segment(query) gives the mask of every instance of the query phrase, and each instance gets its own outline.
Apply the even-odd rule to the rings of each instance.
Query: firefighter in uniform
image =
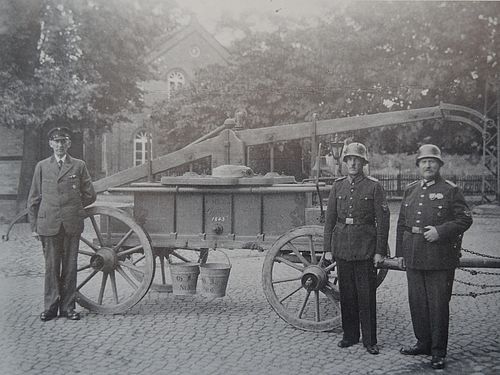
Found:
[[[407,267],[408,296],[413,328],[417,341],[415,345],[401,348],[400,353],[407,355],[432,355],[431,367],[435,369],[445,368],[445,358],[447,351],[449,316],[449,303],[451,296],[455,270],[459,263],[462,235],[472,224],[471,214],[462,193],[456,185],[440,177],[440,168],[444,164],[439,147],[427,143],[418,149],[416,163],[423,180],[412,182],[405,191],[397,224],[396,256],[403,256]]]
[[[340,297],[343,337],[338,346],[344,348],[356,344],[360,338],[360,324],[363,343],[370,354],[378,354],[376,330],[376,301],[377,273],[375,266],[386,256],[390,215],[383,187],[375,178],[363,175],[363,166],[368,163],[366,147],[360,143],[352,143],[346,146],[343,159],[347,166],[348,176],[339,178],[334,182],[329,197],[324,230],[324,251],[331,251],[337,265]]]
[[[34,237],[41,240],[45,261],[44,300],[44,310],[39,317],[43,321],[48,321],[60,315],[72,320],[80,320],[80,315],[75,310],[75,297],[77,277],[77,257],[81,232],[83,231],[85,214],[84,207],[96,201],[96,195],[85,162],[70,156],[67,151],[71,145],[70,132],[68,128],[55,128],[48,132],[49,144],[54,152],[52,156],[39,162],[36,166],[28,199],[28,215]]]

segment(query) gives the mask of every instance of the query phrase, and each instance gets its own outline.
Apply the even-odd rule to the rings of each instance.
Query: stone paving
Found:
[[[414,343],[407,301],[405,273],[391,270],[378,290],[378,336],[381,353],[377,356],[369,355],[360,344],[342,350],[336,346],[342,332],[312,333],[296,329],[278,317],[267,302],[261,287],[261,270],[264,254],[255,252],[235,250],[230,252],[232,267],[226,298],[208,299],[198,295],[180,296],[152,291],[127,313],[120,315],[99,315],[82,310],[82,321],[59,319],[43,323],[37,318],[42,308],[43,260],[39,243],[30,238],[27,225],[16,225],[9,242],[0,242],[0,352],[0,374],[12,375],[29,374],[82,374],[86,375],[143,374],[362,374],[446,373],[453,374],[500,374],[500,293],[476,297],[452,297],[449,349],[446,370],[430,370],[428,356],[406,357],[398,353],[400,346]],[[464,247],[500,257],[500,217],[476,217],[474,225],[464,238]],[[485,283],[500,285],[500,275],[473,275],[457,270],[457,279],[481,284]],[[473,290],[468,286],[456,284],[456,292],[467,292]],[[394,243],[394,234],[391,228],[391,247]],[[5,224],[0,230],[4,234]]]

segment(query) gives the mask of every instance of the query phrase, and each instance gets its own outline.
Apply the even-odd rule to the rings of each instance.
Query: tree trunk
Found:
[[[18,213],[26,208],[26,204],[36,163],[40,160],[41,156],[40,137],[42,133],[38,128],[24,126],[24,132],[23,159],[22,159],[17,196],[16,209]]]

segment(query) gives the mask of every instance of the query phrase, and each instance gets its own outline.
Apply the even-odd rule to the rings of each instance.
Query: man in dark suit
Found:
[[[75,310],[75,299],[77,272],[77,259],[80,237],[84,227],[85,207],[96,200],[96,196],[91,179],[84,161],[71,157],[67,152],[71,145],[70,131],[66,128],[55,128],[48,132],[49,144],[54,152],[52,156],[39,162],[36,166],[28,199],[28,214],[33,236],[41,240],[45,259],[44,306],[44,310],[39,317],[43,322],[55,318],[58,314],[72,320],[80,320],[80,315]]]
[[[440,168],[444,164],[439,147],[428,144],[420,147],[415,160],[423,180],[410,184],[405,191],[397,224],[396,256],[404,257],[407,269],[408,295],[413,328],[417,341],[415,345],[401,348],[400,353],[407,355],[432,355],[431,366],[435,369],[445,368],[445,358],[447,351],[449,316],[449,302],[451,298],[455,269],[458,265],[461,247],[461,236],[472,224],[471,213],[459,188],[451,182],[443,179],[440,175]]]
[[[378,354],[376,327],[376,299],[377,277],[375,266],[386,255],[390,215],[383,187],[375,178],[363,175],[363,166],[368,163],[366,147],[360,143],[351,143],[345,148],[343,160],[347,165],[348,176],[339,178],[334,182],[329,196],[324,233],[324,251],[331,251],[337,265],[340,297],[343,337],[338,346],[344,348],[356,344],[359,340],[361,327],[363,343],[370,354]]]

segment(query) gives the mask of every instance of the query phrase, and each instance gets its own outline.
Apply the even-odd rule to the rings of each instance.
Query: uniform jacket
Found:
[[[56,235],[59,231],[62,223],[66,232],[76,234],[83,231],[85,213],[84,207],[92,203],[97,199],[88,170],[84,161],[71,157],[67,154],[60,171],[54,155],[41,161],[36,165],[28,200],[28,214],[32,231],[45,236]]]
[[[338,178],[332,186],[329,197],[324,230],[324,251],[332,251],[334,258],[350,261],[355,260],[366,260],[372,258],[375,253],[386,255],[390,214],[382,185],[374,178],[362,175],[357,177],[352,181],[347,177]],[[346,219],[352,219],[354,224],[346,224]]]
[[[463,195],[457,186],[451,182],[445,181],[441,176],[426,185],[421,181],[417,181],[409,185],[405,191],[397,224],[396,249],[396,256],[404,256],[406,263],[406,267],[425,270],[450,269],[458,266],[460,251],[460,236],[472,225],[472,217]],[[440,238],[434,242],[427,242],[422,233],[413,233],[426,226],[435,226]]]

